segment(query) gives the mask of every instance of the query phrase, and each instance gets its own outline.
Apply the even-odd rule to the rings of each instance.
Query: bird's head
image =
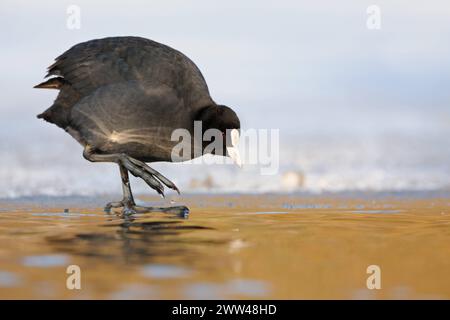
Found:
[[[203,122],[202,123],[203,136],[210,129],[214,129],[220,132],[219,136],[221,140],[220,144],[226,148],[218,149],[214,149],[211,153],[218,155],[227,156],[231,158],[238,166],[242,165],[238,147],[240,132],[240,120],[234,111],[230,108],[224,105],[212,105],[201,110],[198,120]],[[203,141],[203,149],[207,148],[211,141]],[[208,151],[204,152],[208,154]]]

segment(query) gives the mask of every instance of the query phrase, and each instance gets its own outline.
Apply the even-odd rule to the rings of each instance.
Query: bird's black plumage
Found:
[[[151,40],[137,37],[113,37],[84,42],[76,45],[58,57],[48,70],[47,77],[55,76],[35,88],[51,88],[60,90],[59,94],[51,107],[38,116],[64,129],[85,147],[85,156],[88,160],[118,162],[123,172],[130,172],[140,177],[139,171],[131,169],[138,164],[132,161],[128,164],[123,157],[127,157],[139,162],[172,161],[171,152],[177,141],[171,141],[171,134],[176,129],[186,129],[193,134],[194,120],[204,120],[204,129],[215,128],[223,131],[227,129],[239,129],[240,125],[239,120],[235,113],[227,107],[217,105],[210,96],[206,81],[197,66],[187,57],[179,51]],[[164,176],[153,175],[165,184]]]

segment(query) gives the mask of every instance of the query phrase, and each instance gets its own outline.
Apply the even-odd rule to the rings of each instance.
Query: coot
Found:
[[[235,145],[239,134],[240,122],[235,112],[227,106],[216,104],[211,97],[205,80],[197,66],[186,56],[173,48],[148,39],[137,37],[112,37],[88,41],[76,45],[55,59],[54,63],[48,68],[48,80],[35,86],[35,88],[59,89],[59,93],[52,106],[37,116],[64,129],[84,147],[83,157],[92,162],[113,162],[119,165],[123,189],[123,197],[121,201],[108,203],[104,209],[121,208],[124,214],[157,210],[158,208],[136,206],[131,190],[128,173],[140,178],[164,197],[164,185],[179,192],[176,185],[144,162],[187,160],[212,151],[206,151],[207,142],[202,141],[197,144],[194,138],[194,123],[201,121],[201,134],[205,133],[208,129],[218,129],[221,134],[218,138],[225,148],[217,148],[211,153],[231,157],[237,161],[241,161]],[[177,128],[189,133],[192,138],[186,141],[193,146],[178,157],[174,157],[173,149],[179,142],[171,136]]]

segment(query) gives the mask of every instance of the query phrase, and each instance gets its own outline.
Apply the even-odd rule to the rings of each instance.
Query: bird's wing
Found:
[[[81,100],[72,108],[69,119],[71,132],[76,132],[82,144],[89,144],[104,153],[121,153],[125,151],[129,155],[139,159],[148,159],[145,161],[169,161],[173,146],[178,143],[171,140],[172,133],[177,129],[190,130],[193,124],[193,120],[183,105],[183,100],[179,98],[174,90],[166,86],[147,88],[137,81],[127,81],[100,87],[87,97]],[[145,157],[151,155],[152,159]],[[149,104],[153,108],[148,108]],[[168,108],[172,112],[167,112]]]
[[[183,100],[186,107],[193,110],[197,110],[212,103],[206,83],[200,71],[192,61],[180,52],[167,46],[151,40],[137,37],[113,37],[93,40],[76,45],[55,59],[56,61],[49,67],[47,76],[53,76],[57,77],[36,86],[38,88],[49,88],[60,89],[60,93],[52,106],[39,116],[64,128],[67,124],[67,117],[72,107],[82,99],[88,96],[97,89],[108,85],[130,81],[137,81],[143,83],[149,88],[165,85],[173,89],[179,99]]]
[[[162,53],[166,53],[166,58],[170,59],[168,50],[163,50],[162,46],[155,42],[146,39],[131,37],[120,37],[116,38],[111,38],[94,40],[78,44],[56,58],[55,64],[50,65],[47,76],[57,76],[61,77],[75,89],[80,96],[86,96],[97,88],[104,85],[130,80],[142,80],[139,78],[151,78],[157,70],[148,70],[148,61],[157,60],[159,55],[159,61],[164,65],[164,57]],[[150,75],[146,74],[146,71],[151,71]],[[159,68],[168,66],[162,66],[160,63]]]
[[[148,39],[137,37],[112,37],[110,38],[98,39],[78,44],[59,56],[54,63],[49,67],[47,76],[58,76],[82,97],[86,96],[101,86],[123,81],[136,80],[159,85],[163,84],[174,88],[183,99],[190,105],[199,105],[212,102],[206,82],[198,67],[190,59],[180,52],[168,46]]]

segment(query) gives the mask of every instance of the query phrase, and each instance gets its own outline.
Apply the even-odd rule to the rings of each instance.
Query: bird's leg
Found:
[[[128,215],[136,213],[162,212],[166,213],[175,214],[186,218],[189,212],[188,208],[184,206],[166,207],[154,207],[138,206],[135,202],[132,193],[130,185],[128,171],[123,165],[119,164],[122,182],[123,196],[123,200],[121,201],[122,207],[122,215]],[[130,157],[128,158],[132,161],[138,161]]]
[[[127,170],[123,165],[119,164],[121,178],[122,182],[123,198],[122,203],[126,206],[130,207],[135,205],[134,199],[133,196],[130,185],[128,172]]]
[[[134,207],[136,206],[131,189],[129,179],[128,171],[123,165],[119,163],[120,174],[122,182],[123,198],[120,202],[112,202],[108,203],[105,207],[105,212],[110,212],[112,208],[122,208],[122,214],[127,215],[135,213]]]
[[[88,145],[85,148],[83,155],[86,159],[92,162],[114,162],[123,165],[131,174],[144,180],[148,185],[159,193],[164,198],[164,189],[163,184],[179,193],[179,191],[175,184],[155,170],[151,168],[143,162],[133,158],[125,154],[99,154],[94,152],[93,148]]]
[[[158,172],[144,163],[125,154],[101,154],[95,153],[91,146],[86,146],[83,155],[86,159],[92,162],[113,162],[118,163],[122,180],[123,200],[118,202],[111,202],[106,205],[105,210],[109,212],[113,208],[123,208],[122,213],[126,215],[135,213],[158,212],[174,213],[186,217],[189,211],[187,207],[181,206],[164,208],[154,207],[144,207],[136,205],[131,191],[128,172],[131,172],[134,176],[139,177],[145,181],[151,188],[155,189],[158,193],[164,197],[164,188],[162,183],[168,187],[174,189],[179,193],[178,189],[173,183]]]

